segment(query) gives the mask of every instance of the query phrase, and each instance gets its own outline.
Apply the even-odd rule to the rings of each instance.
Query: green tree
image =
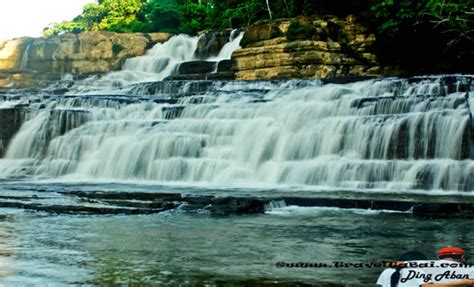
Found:
[[[207,19],[209,6],[204,5],[199,3],[189,2],[181,7],[182,22],[180,27],[180,31],[186,33],[193,34],[199,31],[204,30],[208,28],[208,23]]]
[[[137,32],[143,30],[143,23],[138,20],[138,15],[141,11],[142,7],[146,2],[146,0],[103,0],[99,2],[99,13],[102,13],[103,17],[93,30],[105,30],[115,32]]]
[[[86,30],[86,28],[80,23],[72,21],[63,21],[65,22],[57,23],[52,23],[43,29],[43,35],[47,37],[64,33],[79,33]]]
[[[183,32],[193,34],[199,31],[211,29],[240,28],[246,27],[259,20],[274,19],[319,13],[338,14],[332,13],[351,7],[352,11],[362,2],[366,3],[371,0],[356,0],[348,2],[347,0],[321,0],[315,1],[305,0],[178,0],[101,0],[85,5],[81,14],[73,20],[60,23],[54,23],[45,28],[45,35],[52,35],[66,32],[89,31],[142,32],[152,32],[161,31],[175,33]]]
[[[474,0],[406,0],[400,1],[390,0],[374,1],[374,3],[371,8],[379,20],[381,20],[380,31],[390,33],[396,33],[401,30],[408,29],[413,30],[418,25],[425,24],[429,24],[444,33],[452,33],[458,38],[472,38],[471,35],[474,31]]]
[[[441,1],[437,0],[429,0],[422,14],[426,17],[426,21],[430,22],[433,26],[435,28],[439,30],[450,38],[447,46],[450,47],[459,43],[468,42],[474,45],[474,0]]]
[[[66,21],[59,23],[54,23],[45,28],[44,33],[45,36],[61,34],[65,32],[82,31],[101,31],[124,32],[138,32],[144,30],[144,24],[139,20],[139,16],[146,1],[147,0],[101,0],[97,3],[91,3],[84,6],[81,14],[72,21]]]
[[[445,73],[450,65],[456,73],[462,70],[469,70],[468,64],[474,60],[472,49],[474,42],[473,38],[474,28],[474,0],[379,0],[374,2],[371,8],[377,18],[380,33],[379,37],[381,46],[380,55],[387,59],[391,58],[398,59],[400,65],[411,67],[414,71],[420,67],[431,69],[435,66]]]
[[[107,11],[103,5],[100,5],[96,3],[88,3],[90,4],[86,4],[83,8],[83,12],[73,20],[74,22],[81,23],[84,28],[89,31],[96,30],[98,30],[97,24],[106,16],[107,12]]]
[[[143,7],[141,14],[141,16],[145,25],[145,30],[148,32],[163,31],[161,32],[179,33],[182,20],[182,15],[179,4],[174,0],[151,0],[146,3]]]

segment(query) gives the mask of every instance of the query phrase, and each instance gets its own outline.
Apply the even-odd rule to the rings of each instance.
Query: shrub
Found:
[[[315,33],[315,29],[313,27],[309,27],[305,25],[304,25],[297,20],[295,19],[296,20],[292,20],[290,24],[286,33],[286,35],[287,39],[291,41],[299,39],[311,39]]]

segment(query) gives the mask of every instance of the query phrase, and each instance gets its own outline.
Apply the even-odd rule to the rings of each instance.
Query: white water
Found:
[[[31,43],[29,44],[28,44],[25,50],[22,54],[22,57],[20,63],[20,69],[26,69],[28,64],[29,56],[29,51],[31,47]]]
[[[44,178],[66,177],[73,180],[95,179],[227,184],[327,186],[333,188],[396,190],[400,191],[418,189],[473,190],[474,163],[462,149],[463,137],[470,123],[469,114],[462,92],[453,92],[445,96],[435,96],[443,87],[438,80],[429,80],[416,84],[398,80],[360,82],[347,85],[321,85],[317,82],[299,81],[275,83],[267,82],[213,82],[202,95],[197,88],[206,82],[168,82],[156,93],[161,95],[167,91],[180,90],[173,97],[180,97],[178,104],[161,104],[148,100],[127,103],[92,97],[80,97],[44,100],[44,104],[56,113],[41,110],[34,112],[11,143],[5,158],[0,161],[0,177],[28,175]]]
[[[103,94],[105,92],[116,93],[118,89],[133,83],[156,81],[160,81],[173,74],[180,64],[184,62],[195,60],[195,51],[198,45],[199,37],[192,37],[182,34],[174,36],[164,43],[158,43],[143,56],[127,59],[123,66],[121,71],[108,73],[107,75],[100,77],[94,76],[82,81],[77,82],[71,90],[70,94],[85,93],[91,93],[98,92]],[[234,51],[240,48],[240,42],[244,33],[236,30],[231,33],[229,41],[222,49],[217,57],[206,59],[205,60],[218,62],[222,60],[229,59]]]
[[[237,30],[233,30],[230,35],[228,43],[224,45],[218,55],[218,56],[207,59],[209,61],[214,61],[218,62],[224,60],[231,59],[232,53],[237,50],[241,48],[240,43],[244,35],[244,32],[240,32]]]
[[[101,93],[109,91],[113,93],[118,89],[132,83],[152,81],[159,81],[170,75],[178,65],[183,62],[193,60],[198,41],[198,37],[192,37],[183,34],[174,36],[164,43],[158,43],[143,56],[127,59],[123,66],[121,71],[109,73],[101,77],[94,76],[78,82],[74,86],[71,93],[75,94],[79,93],[88,93],[98,91]]]
[[[153,73],[156,80],[161,80],[167,76],[169,76],[176,65],[186,61],[190,61],[194,59],[194,51],[197,49],[198,37],[192,37],[185,35],[180,35],[172,37],[169,41],[163,43],[159,43],[149,50],[145,56],[127,59],[123,67],[124,71]]]

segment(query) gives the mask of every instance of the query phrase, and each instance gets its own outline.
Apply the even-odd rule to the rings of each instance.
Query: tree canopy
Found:
[[[473,48],[474,44],[474,0],[406,0],[400,1],[390,0],[374,1],[370,9],[376,17],[379,29],[382,48],[380,54],[386,58],[397,58],[401,66],[431,66],[434,62],[447,63],[454,67],[453,71],[473,71],[468,65],[474,60]],[[405,57],[396,57],[401,54]]]
[[[259,20],[295,17],[301,15],[326,15],[345,16],[350,14],[365,15],[378,29],[381,47],[379,55],[386,59],[395,58],[402,60],[399,64],[430,64],[433,57],[452,57],[448,61],[454,61],[467,57],[471,60],[474,43],[474,0],[305,0],[99,0],[95,2],[85,5],[81,14],[72,20],[59,23],[53,23],[44,29],[44,36],[56,35],[68,32],[77,33],[83,31],[144,32],[164,32],[193,34],[205,30],[219,30],[229,28],[244,28]],[[397,53],[414,55],[413,59],[409,57],[394,57]],[[470,61],[460,61],[466,65]]]
[[[347,13],[368,9],[368,1],[361,0],[349,1],[341,0],[323,1],[301,0],[160,0],[99,0],[99,1],[85,5],[81,14],[71,21],[67,21],[60,23],[53,23],[44,29],[44,36],[61,34],[66,32],[97,31],[130,32],[155,32],[160,31],[192,34],[202,30],[233,28],[240,28],[248,26],[258,20],[284,18],[302,15]]]

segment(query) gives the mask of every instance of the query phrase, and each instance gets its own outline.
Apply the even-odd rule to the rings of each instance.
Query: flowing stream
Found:
[[[0,176],[4,178],[14,177],[57,178],[104,180],[125,180],[193,183],[198,182],[225,185],[298,185],[337,188],[409,191],[415,189],[461,191],[473,190],[474,164],[471,157],[471,114],[463,91],[453,91],[441,96],[444,88],[439,80],[430,79],[411,84],[404,80],[387,79],[367,81],[344,85],[324,84],[315,81],[265,82],[239,82],[177,81],[137,84],[127,88],[120,96],[92,96],[74,95],[62,96],[38,95],[38,103],[32,103],[26,113],[26,120],[11,142],[4,158],[0,163]]]
[[[302,283],[330,286],[346,283],[355,286],[369,286],[382,269],[277,269],[275,262],[375,262],[392,259],[407,250],[416,249],[433,254],[440,246],[461,244],[474,251],[473,235],[468,221],[459,218],[430,221],[402,212],[295,206],[277,202],[267,205],[264,214],[216,219],[199,212],[191,214],[178,210],[148,215],[113,215],[109,216],[66,214],[56,215],[7,207],[20,204],[31,206],[41,201],[52,205],[97,206],[93,201],[71,199],[62,195],[67,192],[137,192],[250,197],[284,195],[311,197],[322,195],[343,198],[374,196],[385,199],[410,198],[419,200],[454,199],[472,203],[474,186],[474,143],[472,75],[455,75],[376,79],[343,84],[334,84],[316,80],[264,81],[161,81],[173,73],[181,63],[193,60],[198,38],[180,35],[154,47],[144,56],[127,60],[121,71],[76,82],[67,78],[46,89],[6,90],[0,92],[0,121],[9,122],[0,126],[4,139],[0,144],[8,143],[0,160],[0,196],[3,200],[0,216],[0,284],[34,286],[129,284],[194,285],[290,284]],[[218,56],[208,61],[227,60],[238,47],[243,34],[234,32]]]

